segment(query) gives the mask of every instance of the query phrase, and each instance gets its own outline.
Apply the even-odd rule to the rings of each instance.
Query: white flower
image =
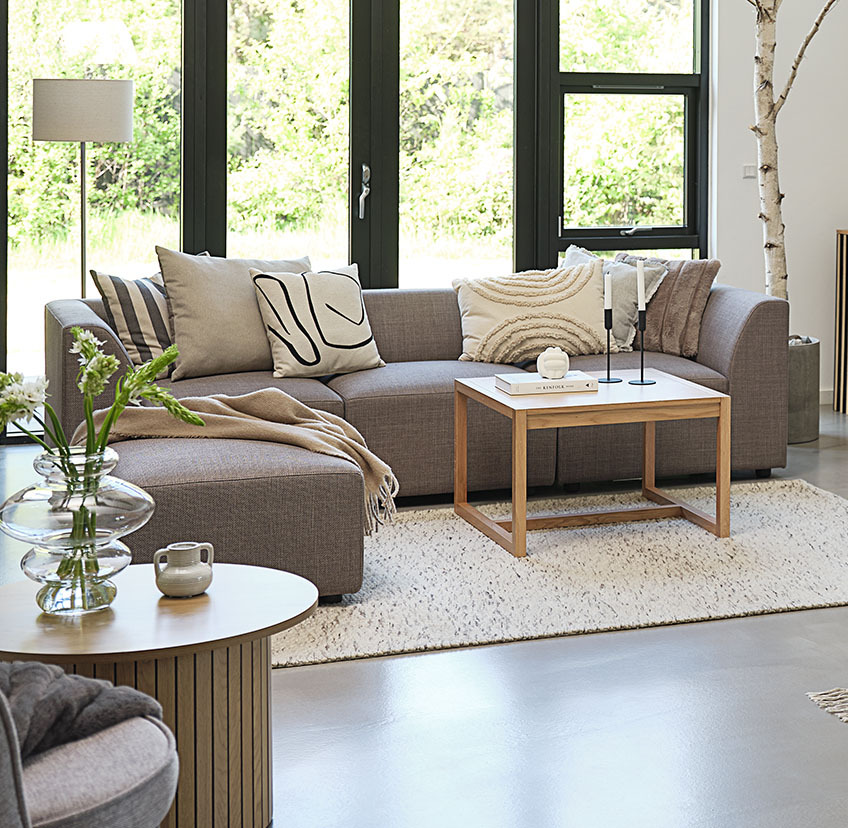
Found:
[[[97,396],[102,393],[109,378],[119,368],[119,360],[113,355],[107,355],[99,352],[87,361],[82,370],[77,384],[83,394]]]
[[[91,331],[85,330],[80,330],[75,335],[75,340],[71,347],[69,352],[73,354],[81,354],[86,350],[86,346],[93,350],[97,349],[106,343],[99,340]]]
[[[48,381],[43,376],[29,381],[24,381],[20,374],[4,375],[4,380],[11,379],[0,389],[0,421],[3,425],[19,420],[32,420],[38,408],[45,403],[47,385]]]

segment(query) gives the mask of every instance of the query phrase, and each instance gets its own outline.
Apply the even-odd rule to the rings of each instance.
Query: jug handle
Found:
[[[160,566],[162,558],[167,558],[168,550],[166,549],[159,549],[154,553],[153,560],[153,564],[155,573],[157,578],[161,573],[161,566]]]
[[[205,549],[207,550],[207,557],[206,564],[210,566],[213,564],[214,554],[214,549],[212,544],[208,543],[202,543],[198,546],[201,552],[201,561],[202,559],[202,550]]]

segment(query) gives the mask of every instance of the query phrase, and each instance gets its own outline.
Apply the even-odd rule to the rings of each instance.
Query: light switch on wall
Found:
[[[755,179],[757,176],[757,164],[744,164],[743,167],[742,179]]]

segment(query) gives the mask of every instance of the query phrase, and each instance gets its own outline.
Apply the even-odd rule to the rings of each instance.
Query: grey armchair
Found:
[[[87,738],[53,748],[21,762],[17,735],[8,702],[0,692],[0,824],[5,828],[156,828],[166,816],[174,797],[178,774],[178,762],[174,737],[160,721],[145,717],[132,718]]]

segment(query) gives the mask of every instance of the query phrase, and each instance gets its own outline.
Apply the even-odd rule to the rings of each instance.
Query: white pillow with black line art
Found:
[[[357,265],[353,264],[330,271],[291,273],[267,273],[254,269],[250,271],[273,357],[275,377],[312,377],[352,372],[385,366],[373,337],[362,297]]]

